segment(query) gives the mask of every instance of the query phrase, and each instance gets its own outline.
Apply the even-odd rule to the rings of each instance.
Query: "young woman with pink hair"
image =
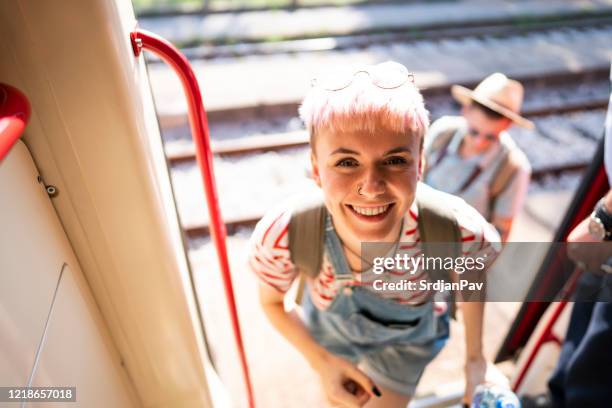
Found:
[[[399,63],[388,62],[377,65],[332,73],[316,78],[300,109],[300,114],[310,134],[312,177],[322,193],[326,212],[324,251],[318,276],[308,279],[301,314],[284,308],[283,301],[290,287],[301,274],[292,261],[288,231],[293,208],[285,202],[270,211],[258,224],[252,236],[249,263],[259,280],[260,301],[272,325],[302,354],[319,376],[326,396],[332,406],[355,407],[406,407],[426,366],[442,348],[449,336],[449,310],[447,302],[434,302],[430,292],[423,290],[400,291],[376,289],[372,282],[377,279],[393,282],[427,277],[424,270],[385,270],[382,275],[374,272],[361,252],[363,242],[387,243],[392,254],[417,256],[422,249],[419,225],[419,208],[415,200],[423,166],[423,139],[429,124],[428,113],[411,74]],[[473,256],[495,253],[499,250],[497,233],[478,213],[461,199],[442,193],[437,193],[456,220],[463,254]],[[483,303],[467,302],[461,306],[466,334],[466,403],[470,398],[474,387],[483,381],[487,365],[482,352]]]

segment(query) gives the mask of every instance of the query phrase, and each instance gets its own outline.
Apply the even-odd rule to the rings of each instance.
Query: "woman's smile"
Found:
[[[346,207],[348,207],[353,215],[358,219],[362,221],[369,222],[378,222],[385,219],[389,214],[391,209],[396,203],[391,203],[387,204],[374,206],[362,206],[347,204]]]

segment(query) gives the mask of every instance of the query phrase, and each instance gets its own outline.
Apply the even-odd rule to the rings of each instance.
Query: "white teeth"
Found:
[[[380,214],[385,212],[389,207],[389,205],[384,205],[386,206],[374,207],[367,207],[369,208],[352,206],[353,209],[358,213],[362,215],[371,216],[379,215]]]

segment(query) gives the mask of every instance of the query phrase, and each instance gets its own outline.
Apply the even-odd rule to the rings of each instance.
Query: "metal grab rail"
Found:
[[[235,339],[243,372],[250,408],[254,407],[254,397],[239,322],[228,260],[226,245],[226,229],[222,221],[213,169],[213,157],[211,148],[206,114],[199,86],[195,75],[186,57],[175,47],[163,38],[145,30],[138,29],[130,33],[134,55],[138,57],[143,49],[153,52],[166,63],[171,66],[180,79],[188,101],[188,109],[191,131],[196,147],[196,156],[201,175],[203,180],[211,226],[211,235],[216,247],[218,256]]]
[[[30,105],[25,95],[16,88],[6,84],[0,83],[0,162],[1,162],[21,135],[30,117]]]

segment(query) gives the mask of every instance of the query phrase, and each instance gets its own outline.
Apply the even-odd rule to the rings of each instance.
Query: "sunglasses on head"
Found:
[[[469,127],[468,131],[469,135],[474,138],[479,137],[484,137],[486,141],[493,142],[498,140],[498,135],[490,134],[481,134],[477,129]]]
[[[389,61],[383,63],[353,71],[347,70],[334,71],[323,75],[313,79],[311,83],[311,87],[319,87],[328,91],[338,91],[346,88],[351,85],[356,75],[362,73],[367,74],[374,85],[383,89],[394,89],[400,87],[409,81],[414,83],[414,75],[407,70],[402,64]]]

